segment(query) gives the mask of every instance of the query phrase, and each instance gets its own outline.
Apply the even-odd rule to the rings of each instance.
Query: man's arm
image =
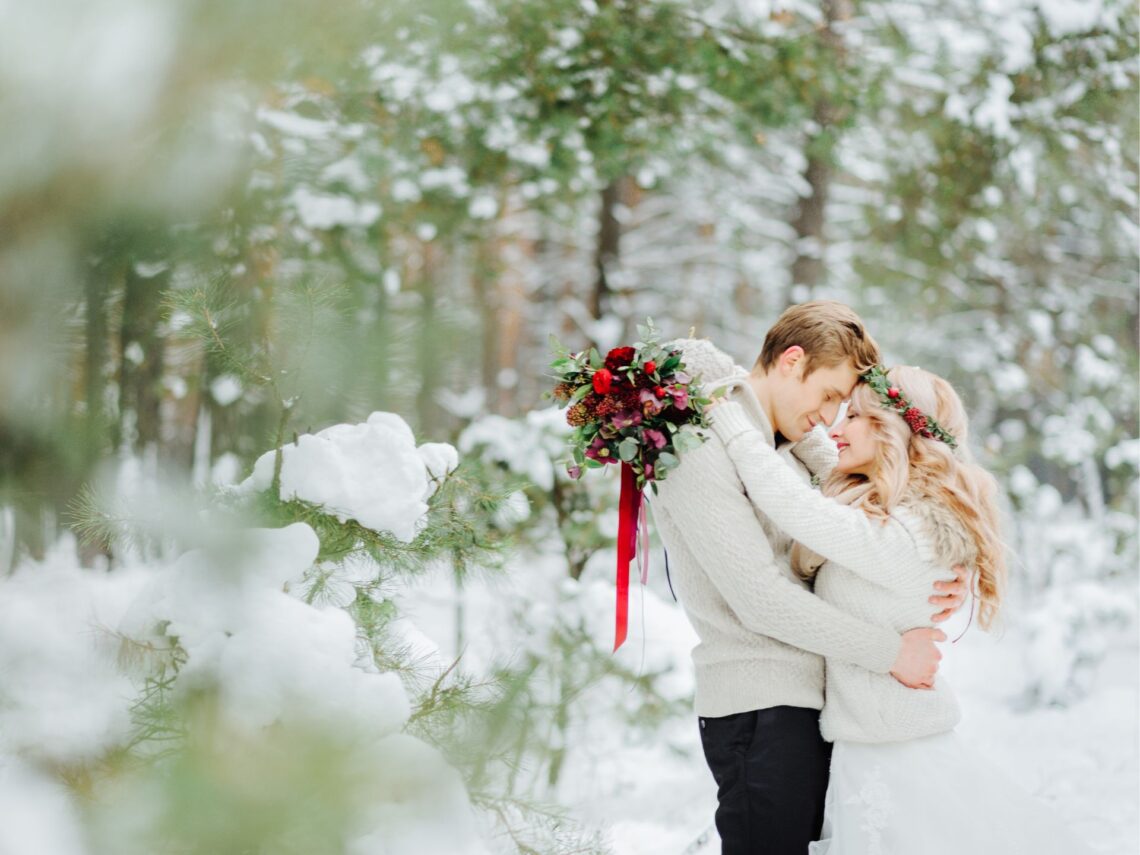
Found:
[[[752,631],[818,654],[854,664],[882,674],[894,670],[897,662],[915,652],[891,629],[864,622],[828,604],[786,577],[779,569],[769,543],[748,500],[735,481],[729,481],[717,465],[724,446],[712,436],[703,445],[686,453],[686,460],[659,485],[659,507],[667,515],[686,548],[743,624]],[[940,640],[946,636],[938,630],[916,630],[913,647],[920,648],[924,639]],[[937,650],[929,643],[931,663],[937,660]],[[907,674],[909,686],[923,682]]]

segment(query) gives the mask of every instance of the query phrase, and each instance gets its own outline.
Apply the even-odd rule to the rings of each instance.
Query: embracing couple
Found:
[[[854,310],[837,302],[817,301],[792,307],[770,329],[754,368],[746,371],[704,339],[676,341],[688,371],[701,377],[705,390],[725,390],[710,409],[711,436],[660,483],[653,513],[672,562],[678,596],[701,642],[692,650],[696,673],[696,708],[705,757],[718,787],[717,827],[725,855],[948,855],[1074,853],[1084,851],[1034,800],[989,767],[955,735],[959,707],[947,683],[935,677],[944,633],[935,626],[958,610],[972,592],[981,626],[988,628],[999,612],[1005,575],[995,480],[969,457],[966,412],[949,382],[913,366],[884,369],[876,343]]]

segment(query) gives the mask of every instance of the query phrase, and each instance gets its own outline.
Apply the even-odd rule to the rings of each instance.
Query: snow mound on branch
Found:
[[[397,675],[372,673],[356,667],[356,629],[348,613],[336,608],[317,609],[284,592],[285,582],[301,577],[318,556],[318,537],[307,524],[297,523],[281,529],[264,529],[247,532],[237,547],[220,555],[196,549],[183,555],[171,567],[160,570],[126,616],[121,629],[135,637],[144,637],[158,621],[166,621],[166,635],[176,637],[188,656],[179,674],[179,686],[216,685],[227,720],[250,729],[267,726],[283,718],[313,722],[342,721],[378,733],[394,733],[405,721],[411,707]]]
[[[50,770],[99,757],[132,738],[131,709],[150,666],[121,655],[120,640],[129,638],[134,649],[168,649],[173,637],[186,654],[169,690],[172,703],[209,686],[218,704],[208,734],[257,746],[280,725],[337,734],[354,745],[354,765],[342,772],[359,777],[375,796],[346,818],[345,852],[353,855],[443,853],[488,855],[481,828],[460,775],[434,747],[401,732],[412,709],[405,688],[396,673],[379,673],[368,654],[362,656],[353,619],[341,608],[309,606],[286,590],[311,567],[319,552],[318,536],[307,524],[297,523],[284,528],[222,533],[207,547],[186,552],[175,560],[117,567],[111,572],[78,568],[69,538],[43,562],[26,562],[0,581],[0,784],[0,803],[17,812],[0,824],[0,852],[87,855],[83,832],[88,823],[73,793]],[[100,790],[100,811],[117,842],[141,839],[155,831],[164,811],[181,809],[181,792],[146,792],[147,800],[132,799],[131,787],[154,781],[141,772],[138,781],[129,776]]]
[[[114,658],[118,642],[105,630],[115,626],[145,582],[144,575],[125,569],[110,575],[83,570],[73,565],[73,543],[68,537],[40,564],[22,566],[0,582],[0,742],[0,754],[64,764],[90,760],[124,737],[130,726],[129,710],[123,699],[135,693],[130,680],[117,669]],[[9,770],[7,780],[19,773]],[[0,853],[8,851],[0,841]]]
[[[284,447],[279,498],[283,500],[298,499],[318,505],[343,522],[352,519],[373,530],[390,533],[403,542],[411,542],[421,528],[428,500],[442,479],[458,465],[458,452],[446,443],[425,443],[417,448],[413,433],[405,421],[395,413],[373,412],[363,424],[337,424],[314,434],[306,434]],[[239,493],[259,492],[271,488],[275,455],[271,450],[257,460],[252,475],[236,488]]]

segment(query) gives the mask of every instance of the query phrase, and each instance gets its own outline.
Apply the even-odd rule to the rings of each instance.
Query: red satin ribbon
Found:
[[[630,564],[637,554],[638,533],[644,523],[642,508],[642,492],[637,486],[637,477],[629,463],[622,463],[621,486],[619,504],[619,524],[617,540],[617,572],[616,583],[617,593],[615,639],[614,652],[623,644],[627,637]],[[648,568],[646,564],[642,569],[643,584]]]

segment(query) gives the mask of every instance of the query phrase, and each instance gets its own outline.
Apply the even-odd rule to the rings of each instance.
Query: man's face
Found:
[[[803,377],[805,360],[800,348],[788,348],[777,367],[773,398],[775,429],[789,441],[799,441],[818,424],[829,426],[835,421],[840,405],[851,395],[859,375],[850,361],[831,367],[818,367],[805,378]]]

